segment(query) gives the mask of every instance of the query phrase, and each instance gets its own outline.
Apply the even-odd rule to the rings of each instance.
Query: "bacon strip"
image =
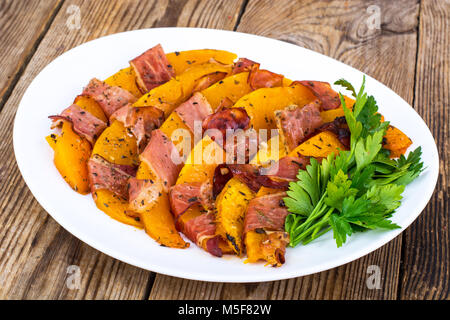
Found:
[[[130,61],[130,64],[134,70],[136,75],[138,85],[142,93],[145,93],[158,86],[170,80],[175,74],[173,68],[169,63],[163,50],[160,44],[159,44],[154,47],[144,52],[144,53]]]
[[[222,250],[218,246],[219,240],[215,234],[216,229],[215,220],[215,216],[211,212],[206,214],[202,214],[194,218],[187,221],[184,225],[184,233],[188,238],[202,248],[202,244],[206,239],[206,247],[209,253],[215,256],[222,257]],[[217,240],[211,240],[215,238]]]
[[[106,189],[125,199],[128,199],[128,179],[135,176],[137,168],[132,166],[112,164],[99,155],[94,154],[88,162],[88,166],[89,176],[92,193],[99,189]]]
[[[257,192],[262,186],[270,188],[279,189],[284,189],[288,187],[289,181],[285,179],[273,179],[273,176],[269,176],[265,174],[261,167],[255,165],[249,164],[228,164],[226,165],[218,166],[215,171],[213,180],[214,184],[218,183],[218,187],[215,187],[213,194],[215,195],[219,194],[221,190],[219,186],[223,187],[228,181],[231,177],[235,177],[248,186],[252,191]],[[224,170],[224,166],[229,169],[232,175],[227,174],[223,175],[220,172]]]
[[[145,162],[154,173],[157,174],[162,181],[164,187],[164,191],[168,192],[170,187],[175,184],[178,175],[183,165],[182,160],[174,144],[161,130],[157,129],[152,131],[150,140],[146,147],[140,156],[141,161]]]
[[[326,82],[316,81],[295,81],[290,85],[301,84],[309,88],[313,93],[322,103],[322,109],[325,110],[335,109],[339,107],[341,103],[340,101],[339,94],[332,89],[330,84]]]
[[[294,107],[289,107],[283,110],[276,111],[276,116],[277,124],[284,138],[288,148],[290,151],[306,140],[304,139],[322,124],[322,119],[320,115],[320,101],[316,100],[306,105],[302,108]]]
[[[107,124],[79,106],[74,104],[64,110],[61,115],[49,116],[50,119],[54,120],[52,127],[53,128],[59,125],[62,120],[66,120],[71,122],[73,127],[74,132],[81,136],[85,138],[93,145],[95,141],[100,135],[107,126]]]
[[[229,169],[227,164],[219,164],[215,169],[213,177],[213,198],[216,199],[227,183],[233,176],[233,172]]]
[[[254,69],[259,69],[260,64],[249,59],[245,58],[239,58],[237,62],[234,65],[232,69],[232,73],[233,75],[239,73],[253,70]]]
[[[169,198],[171,207],[171,211],[176,218],[183,214],[187,209],[193,205],[198,203],[202,204],[206,208],[213,208],[214,204],[212,197],[212,185],[208,182],[204,183],[196,182],[188,183],[178,184],[171,187],[169,193]]]
[[[160,127],[164,121],[164,112],[158,108],[150,106],[148,107],[132,107],[131,105],[127,105],[118,110],[111,115],[110,119],[116,119],[124,124],[125,127],[129,129],[136,138],[139,152],[143,151],[149,140],[152,131]]]
[[[291,156],[286,156],[281,158],[277,163],[271,166],[267,169],[263,168],[262,171],[267,175],[273,178],[281,179],[289,181],[297,180],[296,177],[300,169],[305,171],[306,166],[310,164],[310,158],[302,156],[295,157]]]
[[[140,212],[144,212],[147,210],[151,209],[156,202],[155,200],[162,195],[163,186],[159,180],[155,181],[151,179],[138,179],[133,177],[128,180],[128,191],[130,207],[133,211]]]
[[[215,129],[219,130],[222,134],[223,138],[227,137],[226,136],[226,130],[235,130],[240,129],[245,130],[249,128],[250,118],[244,108],[240,107],[241,108],[227,108],[220,111],[214,113],[206,117],[203,121],[202,127],[204,131],[211,129]]]
[[[251,156],[252,156],[251,151],[256,152],[257,146],[257,135],[255,131],[242,131],[248,129],[250,124],[250,118],[244,108],[225,108],[210,115],[203,120],[202,126],[204,131],[210,130],[209,136],[227,151],[227,162],[247,163]],[[216,140],[218,136],[221,141]],[[227,145],[227,143],[231,143],[231,145]]]
[[[81,95],[90,97],[96,101],[100,106],[103,110],[105,114],[108,118],[117,110],[127,105],[136,101],[136,97],[126,90],[116,86],[110,86],[104,82],[97,79],[94,77],[84,89]]]
[[[209,103],[203,94],[196,92],[190,99],[183,103],[174,110],[193,133],[194,131],[196,121],[201,122],[207,117],[212,114],[212,109]]]
[[[305,169],[309,162],[309,158],[301,156],[295,157],[291,156],[287,156],[282,158],[276,163],[268,168],[266,168],[251,164],[222,164],[216,167],[213,178],[213,189],[212,193],[214,199],[220,193],[228,181],[233,177],[235,177],[248,186],[252,191],[257,192],[262,186],[270,188],[284,190],[289,186],[289,182],[296,180],[296,176],[300,169]]]
[[[287,196],[285,192],[279,192],[281,193],[272,194],[252,199],[248,204],[247,211],[244,222],[244,233],[258,229],[261,229],[271,231],[284,231],[285,218],[289,213],[284,203],[283,198]]]
[[[209,74],[205,75],[196,81],[196,82],[194,86],[193,92],[196,92],[201,91],[207,88],[226,77],[227,73],[226,72],[222,72],[216,71],[216,72]]]
[[[212,255],[218,257],[222,257],[223,253],[221,247],[220,249],[219,244],[222,240],[220,236],[218,235],[211,238],[206,241],[206,250]]]
[[[261,88],[265,88],[278,87],[282,86],[284,76],[279,74],[274,73],[267,70],[263,70],[255,68],[249,72],[248,82],[251,88],[254,90]]]

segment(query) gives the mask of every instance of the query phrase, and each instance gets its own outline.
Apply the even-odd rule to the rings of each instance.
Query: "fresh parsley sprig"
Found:
[[[376,100],[365,92],[365,77],[358,93],[348,81],[341,79],[334,83],[351,91],[356,100],[352,109],[348,108],[342,95],[340,96],[345,116],[351,134],[350,151],[342,151],[337,155],[331,154],[320,163],[313,158],[307,168],[298,172],[297,181],[291,182],[284,201],[290,213],[286,218],[285,229],[290,234],[290,245],[294,247],[301,243],[306,244],[331,230],[338,248],[354,233],[372,229],[394,229],[400,227],[388,220],[400,205],[405,186],[419,176],[423,169],[420,146],[406,157],[402,156],[396,160],[390,159],[388,151],[382,148],[382,140],[390,123],[381,121]]]

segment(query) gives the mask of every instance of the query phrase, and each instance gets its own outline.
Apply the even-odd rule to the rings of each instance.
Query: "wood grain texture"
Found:
[[[266,0],[262,1],[250,0],[238,26],[237,31],[257,34],[290,42],[325,54],[357,68],[384,83],[398,93],[409,103],[413,103],[416,51],[416,34],[419,6],[416,0],[390,1],[365,1],[361,0],[343,1],[312,1]],[[352,263],[314,275],[282,281],[250,284],[230,284],[197,282],[157,275],[150,295],[150,299],[396,299],[398,294],[399,273],[402,241],[400,236],[383,247],[368,255]],[[382,279],[380,289],[369,289],[366,283],[368,276],[367,270],[370,265],[380,266]],[[380,29],[372,28],[369,5],[376,5],[380,10]]]
[[[12,145],[12,129],[15,112],[21,97],[32,80],[48,63],[59,55],[77,45],[100,36],[127,30],[164,26],[197,26],[230,29],[234,27],[241,5],[241,1],[131,1],[66,1],[59,11],[46,34],[16,85],[0,114],[0,215],[0,298],[17,299],[141,299],[146,297],[151,273],[113,259],[95,250],[72,236],[56,223],[38,204],[26,186],[20,174],[15,161]],[[80,266],[81,276],[81,287],[76,290],[69,290],[65,284],[71,278],[66,269],[71,265]],[[81,29],[69,29],[66,24],[70,14],[69,5],[77,5],[81,13]]]
[[[449,263],[450,259],[449,218],[449,154],[450,66],[450,1],[429,0],[422,2],[420,11],[418,56],[414,107],[426,122],[435,138],[440,158],[440,172],[435,192],[426,209],[406,232],[404,237],[402,273],[400,299],[449,299]]]
[[[0,81],[0,110],[1,110],[15,83],[34,52],[36,46],[39,42],[45,32],[59,7],[62,1],[58,0],[43,1],[37,0],[1,0],[0,4],[0,58],[1,56],[0,65],[1,74]]]

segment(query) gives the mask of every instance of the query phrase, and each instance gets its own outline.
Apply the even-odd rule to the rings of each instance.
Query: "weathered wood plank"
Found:
[[[1,56],[0,65],[1,74],[0,81],[0,111],[4,104],[5,100],[11,91],[21,72],[28,61],[46,30],[49,24],[58,10],[62,1],[60,0],[41,1],[37,0],[5,0],[0,2],[0,58]]]
[[[15,162],[12,146],[12,129],[15,112],[21,97],[31,81],[45,65],[62,53],[81,43],[104,35],[127,30],[170,25],[175,26],[202,26],[206,27],[232,29],[235,23],[242,1],[160,1],[128,1],[84,1],[78,0],[65,3],[54,20],[0,114],[0,197],[0,298],[20,299],[79,299],[83,298],[96,299],[122,299],[145,298],[151,273],[115,260],[93,249],[80,241],[61,228],[39,205],[33,197],[23,181]],[[67,269],[71,265],[79,266],[81,273],[81,287],[77,290],[69,290],[65,283],[71,279]],[[70,5],[78,6],[81,14],[80,29],[68,29],[67,20],[74,11],[67,11]]]
[[[450,1],[428,0],[421,3],[419,27],[419,39],[415,97],[414,106],[427,123],[436,141],[440,157],[440,171],[439,178],[435,192],[427,207],[414,224],[407,231],[404,236],[402,273],[400,299],[449,299],[449,280],[450,276],[449,265],[450,258],[449,237],[449,151],[450,67]]]
[[[237,31],[257,34],[290,42],[326,54],[363,71],[389,86],[407,101],[412,104],[416,53],[416,34],[418,10],[418,1],[412,0],[394,1],[364,1],[360,0],[344,1],[276,1],[276,6],[272,0],[259,1],[250,0],[242,17]],[[283,299],[395,299],[397,295],[401,250],[401,236],[397,238],[373,253],[356,261],[332,270],[309,276],[283,281],[254,284],[239,284],[201,283],[157,275],[150,298],[157,299]],[[365,282],[369,276],[367,272],[369,265],[377,265],[381,271],[381,289],[369,289]],[[371,28],[374,17],[367,8],[374,3],[380,11],[380,28]]]

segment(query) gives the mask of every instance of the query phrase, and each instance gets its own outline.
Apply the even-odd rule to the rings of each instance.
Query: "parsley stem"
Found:
[[[303,241],[303,245],[305,245],[318,238],[324,234],[328,232],[332,229],[331,226],[326,227],[328,228],[323,229],[320,233],[314,234],[308,239]]]
[[[297,243],[301,242],[303,240],[312,233],[313,233],[312,237],[312,241],[317,236],[317,232],[319,232],[324,226],[328,224],[329,218],[329,217],[332,213],[334,210],[334,208],[330,208],[326,206],[324,206],[321,211],[322,212],[326,211],[326,209],[328,209],[327,213],[317,222],[311,226],[308,226],[306,230],[302,232],[296,237],[295,238],[294,242]]]

